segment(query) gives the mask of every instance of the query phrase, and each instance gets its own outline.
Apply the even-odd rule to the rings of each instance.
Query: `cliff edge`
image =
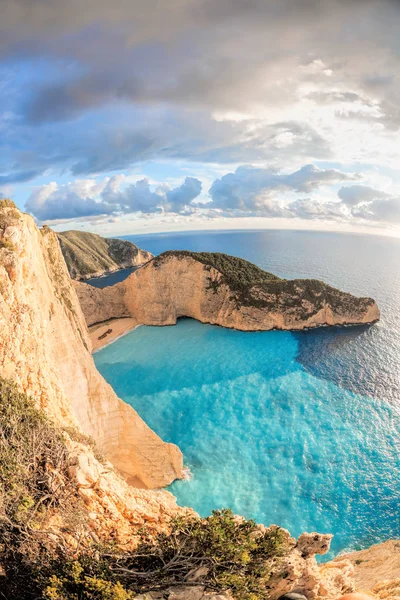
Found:
[[[308,279],[285,280],[269,273],[242,259],[217,253],[196,253],[181,251],[170,251],[156,257],[121,283],[102,289],[96,289],[85,284],[76,284],[77,292],[87,324],[91,325],[114,318],[131,317],[139,324],[154,325],[174,325],[179,317],[190,317],[202,322],[245,331],[280,329],[285,330],[297,330],[328,325],[355,325],[375,322],[380,319],[379,309],[372,298],[360,298],[334,288],[318,280]]]
[[[151,253],[141,249],[131,242],[114,238],[105,238],[93,233],[70,230],[57,234],[61,249],[71,277],[78,280],[83,280],[104,275],[124,268],[141,266],[153,258]]]
[[[55,234],[50,228],[38,229],[31,217],[10,206],[4,206],[4,200],[0,210],[0,376],[16,381],[20,388],[35,400],[37,405],[59,424],[76,426],[84,433],[93,437],[100,449],[130,483],[143,488],[161,488],[182,475],[182,454],[175,445],[164,443],[143,421],[131,407],[119,399],[97,370],[92,359],[90,343],[84,318]]]

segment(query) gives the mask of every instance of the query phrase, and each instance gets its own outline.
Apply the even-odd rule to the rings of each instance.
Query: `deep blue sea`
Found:
[[[140,327],[94,355],[97,367],[121,398],[127,401],[164,440],[179,444],[192,477],[169,486],[181,505],[191,506],[205,517],[215,508],[230,507],[236,512],[265,524],[276,523],[289,529],[294,536],[304,531],[334,532],[331,556],[343,550],[361,548],[391,537],[400,537],[400,240],[375,236],[289,231],[248,231],[151,235],[126,237],[155,254],[170,249],[225,252],[245,258],[282,277],[314,277],[350,292],[375,297],[381,309],[381,323],[364,327],[323,329],[293,334],[289,332],[238,332],[183,319],[174,327]]]

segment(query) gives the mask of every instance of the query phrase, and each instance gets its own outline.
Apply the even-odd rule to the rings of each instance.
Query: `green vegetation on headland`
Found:
[[[57,234],[63,255],[71,277],[75,279],[86,279],[105,272],[113,271],[136,264],[136,258],[140,250],[136,245],[128,241],[111,238],[104,238],[96,234],[85,232],[71,230]],[[148,253],[148,261],[152,258],[152,254]],[[145,256],[147,253],[142,251]]]
[[[2,598],[25,600],[40,598],[51,600],[131,600],[139,593],[194,582],[213,590],[230,589],[237,600],[255,600],[269,597],[269,581],[279,570],[279,562],[293,547],[294,541],[280,528],[266,529],[242,518],[235,517],[230,510],[216,511],[208,519],[178,518],[171,522],[171,532],[150,540],[144,528],[141,532],[141,542],[135,551],[125,552],[116,547],[92,543],[72,545],[66,539],[84,539],[89,526],[85,506],[80,499],[76,483],[69,476],[69,456],[64,430],[56,426],[12,383],[0,378],[0,546],[1,590]],[[50,524],[51,518],[56,518],[57,528]],[[68,436],[74,436],[74,432],[68,429]]]
[[[261,269],[252,263],[241,258],[221,253],[198,252],[182,251],[166,251],[154,259],[155,266],[169,256],[182,257],[188,257],[204,264],[205,266],[214,268],[222,274],[225,282],[233,288],[241,289],[271,281],[278,281],[278,277]]]
[[[328,303],[334,310],[339,309],[349,312],[364,305],[368,306],[374,302],[371,298],[359,298],[332,287],[319,280],[313,279],[299,279],[289,280],[280,278],[243,259],[220,253],[216,253],[181,251],[167,251],[152,260],[156,268],[171,257],[176,257],[181,259],[190,258],[203,264],[206,270],[214,269],[222,275],[217,281],[210,276],[209,287],[216,293],[221,285],[227,285],[232,293],[231,299],[236,301],[237,307],[244,306],[271,310],[290,309],[297,312],[300,318],[306,318],[322,309]]]

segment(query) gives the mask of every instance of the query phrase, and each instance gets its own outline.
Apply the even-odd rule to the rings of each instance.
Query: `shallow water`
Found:
[[[157,253],[157,246],[218,250],[243,255],[269,270],[285,276],[316,276],[350,291],[375,297],[381,306],[382,322],[371,327],[320,330],[294,334],[287,332],[239,332],[201,324],[188,319],[179,320],[177,327],[141,327],[96,354],[95,358],[98,368],[120,396],[133,406],[151,427],[165,439],[178,444],[192,473],[192,480],[175,482],[170,488],[180,504],[191,506],[204,516],[214,508],[230,507],[236,512],[266,524],[274,522],[288,528],[295,536],[305,530],[335,533],[331,555],[345,549],[364,547],[389,537],[400,536],[399,500],[400,495],[399,290],[398,261],[400,257],[400,244],[395,240],[326,234],[311,234],[292,232],[240,232],[217,235],[156,237],[135,241],[144,248]]]

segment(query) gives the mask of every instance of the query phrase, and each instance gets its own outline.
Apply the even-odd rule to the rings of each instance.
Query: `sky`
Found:
[[[10,197],[41,224],[46,223],[59,230],[80,229],[111,235],[164,231],[279,227],[357,231],[400,236],[400,0],[155,0],[0,0],[0,197]]]

